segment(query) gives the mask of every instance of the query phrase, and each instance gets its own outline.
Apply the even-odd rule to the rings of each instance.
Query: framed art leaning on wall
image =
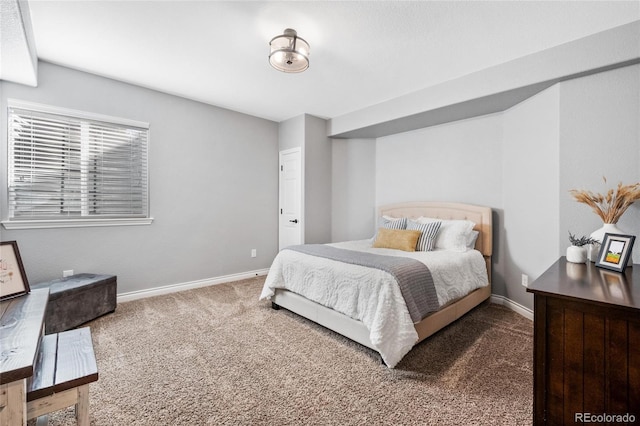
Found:
[[[619,272],[623,272],[626,267],[630,257],[635,239],[635,236],[631,235],[612,234],[606,233],[603,238],[600,251],[596,262],[596,266],[612,270]]]
[[[29,293],[30,290],[23,264],[19,253],[18,246],[16,241],[9,241],[5,242],[0,242],[0,300],[7,299]]]

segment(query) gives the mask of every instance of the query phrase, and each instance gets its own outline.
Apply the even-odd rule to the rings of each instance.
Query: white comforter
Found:
[[[370,339],[388,367],[393,368],[416,343],[418,336],[399,288],[392,274],[379,270],[308,255],[291,250],[282,250],[276,257],[267,276],[260,299],[269,298],[274,295],[276,287],[286,289],[362,322],[370,332]],[[385,255],[410,257],[425,263],[430,269],[436,288],[438,300],[440,306],[465,295],[474,289],[488,285],[488,280],[484,258],[480,252],[473,250],[463,253],[440,250],[428,252],[405,252],[400,250],[372,248],[370,239],[331,244],[339,248],[371,252]]]

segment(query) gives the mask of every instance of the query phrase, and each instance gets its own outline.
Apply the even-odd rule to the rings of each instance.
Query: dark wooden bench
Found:
[[[98,381],[98,371],[89,327],[85,327],[53,334],[45,335],[42,339],[33,375],[27,386],[27,418],[32,419],[75,405],[77,422],[79,426],[89,426],[89,383]],[[37,424],[42,424],[40,418]]]

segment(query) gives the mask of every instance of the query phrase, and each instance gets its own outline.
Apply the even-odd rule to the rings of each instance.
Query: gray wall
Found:
[[[333,139],[332,144],[332,242],[364,239],[372,237],[376,219],[375,204],[375,182],[376,144],[374,139]]]
[[[6,200],[6,114],[7,98],[17,99],[143,121],[150,123],[150,192],[151,214],[156,220],[149,226],[106,227],[9,231],[2,229],[1,240],[17,240],[30,283],[35,283],[60,277],[62,270],[117,274],[120,293],[223,276],[268,268],[277,252],[278,148],[278,123],[203,104],[47,63],[39,63],[39,87],[33,88],[0,81],[2,116],[2,175],[0,199]],[[1,217],[6,218],[6,204],[3,200]],[[250,258],[252,248],[257,249],[258,257]]]
[[[376,139],[376,201],[377,205],[408,201],[464,201],[469,203],[493,206],[500,204],[502,132],[501,115],[488,115]]]
[[[640,181],[640,64],[566,82],[560,83],[560,167],[560,244],[563,249],[569,245],[565,235],[568,229],[581,234],[588,234],[601,226],[601,221],[588,206],[575,202],[567,192],[571,189],[587,189],[602,193],[621,182],[628,184]],[[619,229],[640,238],[640,201],[636,203],[625,212],[618,224]],[[634,244],[633,263],[640,263],[640,239]],[[609,183],[604,184],[603,175]]]
[[[501,209],[504,214],[498,237],[500,248],[494,261],[503,268],[505,288],[497,293],[525,306],[532,307],[531,297],[521,285],[522,274],[526,274],[531,281],[545,271],[561,254],[557,243],[560,233],[566,240],[566,230],[559,230],[559,191],[558,187],[559,171],[559,89],[556,85],[510,109],[502,115],[503,130],[502,197]]]
[[[334,141],[334,201],[334,238],[350,235],[338,226],[370,219],[362,212],[373,211],[377,205],[393,202],[420,200],[458,201],[491,206],[494,212],[493,292],[529,308],[533,307],[532,297],[521,284],[521,274],[527,274],[531,283],[564,252],[569,244],[567,231],[587,235],[601,226],[599,218],[587,207],[574,201],[568,193],[571,187],[605,191],[602,175],[608,177],[607,189],[620,182],[633,183],[640,181],[640,64],[559,83],[503,112],[379,138],[375,142],[375,152],[364,149],[364,142],[374,142],[359,139]],[[618,223],[621,229],[640,237],[640,203],[635,203]],[[358,171],[370,171],[371,155],[375,155],[375,200],[362,196],[357,204],[348,202],[350,194],[371,192],[371,182],[362,181]],[[640,264],[640,249],[636,248],[632,259]]]
[[[293,148],[300,147],[304,148],[305,115],[300,115],[287,120],[283,121],[278,124],[278,149],[281,151]]]
[[[327,243],[331,241],[332,199],[331,175],[332,163],[332,147],[330,139],[326,135],[326,120],[311,115],[305,114],[305,146],[304,150],[305,174],[305,219],[306,223],[305,236],[305,243]]]

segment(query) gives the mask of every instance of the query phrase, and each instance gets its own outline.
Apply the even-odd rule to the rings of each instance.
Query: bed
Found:
[[[453,270],[453,276],[447,272],[448,287],[444,291],[438,283],[438,308],[421,319],[412,318],[397,285],[390,285],[386,282],[395,278],[387,272],[318,257],[288,249],[283,250],[277,255],[267,276],[260,299],[271,299],[273,309],[282,307],[317,323],[378,352],[387,366],[393,368],[412,347],[454,321],[491,296],[492,217],[491,208],[467,204],[435,202],[410,202],[381,206],[378,210],[378,217],[416,219],[424,217],[453,221],[472,221],[477,238],[473,249],[458,253],[437,249],[432,252],[407,253],[389,249],[371,249],[371,240],[338,243],[327,245],[345,250],[374,252],[390,256],[407,256],[429,265],[435,281],[443,279],[445,269]],[[467,263],[471,265],[469,274],[460,272]],[[342,300],[354,299],[351,306],[343,306]],[[367,281],[366,286],[354,290],[351,286],[363,285],[362,281]],[[363,304],[365,297],[373,297]],[[326,291],[325,287],[332,287],[331,292]]]

